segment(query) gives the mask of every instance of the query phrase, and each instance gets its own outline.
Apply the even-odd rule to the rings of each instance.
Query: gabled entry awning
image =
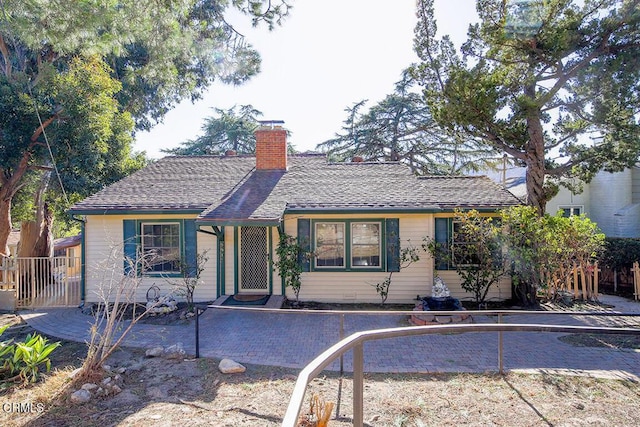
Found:
[[[211,205],[197,217],[196,224],[202,226],[278,226],[282,220],[286,206],[286,192],[280,191],[274,191],[287,171],[276,170],[272,171],[258,170],[253,170],[231,191],[217,203]]]

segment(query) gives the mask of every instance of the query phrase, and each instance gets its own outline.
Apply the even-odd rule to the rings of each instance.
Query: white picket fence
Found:
[[[3,258],[0,267],[0,289],[15,291],[16,304],[18,308],[26,307],[30,308],[76,306],[81,302],[81,259],[76,257],[43,257],[41,258]]]

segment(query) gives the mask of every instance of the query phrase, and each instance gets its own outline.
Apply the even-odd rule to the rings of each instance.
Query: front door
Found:
[[[261,294],[268,293],[269,286],[268,279],[268,258],[267,227],[241,227],[240,232],[240,287],[239,292],[244,293],[256,293]]]

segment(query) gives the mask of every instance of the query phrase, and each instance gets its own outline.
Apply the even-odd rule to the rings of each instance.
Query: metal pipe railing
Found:
[[[640,329],[632,328],[612,328],[581,326],[571,326],[528,324],[469,324],[418,326],[385,329],[357,332],[342,340],[322,353],[306,366],[300,373],[296,382],[282,425],[284,427],[292,427],[296,426],[308,384],[314,378],[330,364],[349,350],[353,350],[353,425],[358,427],[363,426],[363,393],[364,363],[363,344],[368,341],[410,336],[433,334],[473,332],[536,332],[569,333],[629,334],[640,335]],[[500,350],[500,366],[502,366],[502,351]]]
[[[306,389],[310,381],[338,358],[340,359],[340,373],[343,374],[343,355],[353,348],[353,426],[363,426],[363,414],[364,342],[406,336],[471,332],[498,332],[498,371],[504,374],[503,332],[515,331],[528,332],[583,333],[624,334],[640,335],[640,328],[606,328],[602,327],[504,323],[504,316],[541,315],[591,317],[640,317],[640,313],[619,313],[608,311],[590,312],[511,310],[428,311],[408,311],[310,310],[295,309],[291,310],[228,306],[208,306],[217,309],[285,314],[326,315],[338,315],[340,319],[339,333],[340,341],[319,355],[302,370],[298,377],[282,426],[292,427],[296,425]],[[497,323],[415,326],[357,332],[344,339],[344,315],[374,315],[378,316],[393,315],[417,315],[426,313],[442,316],[451,315],[478,315],[497,318]]]

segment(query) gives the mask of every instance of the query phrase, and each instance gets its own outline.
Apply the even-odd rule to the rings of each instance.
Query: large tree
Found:
[[[289,7],[285,2],[259,1],[152,0],[92,1],[36,0],[2,0],[0,14],[0,150],[0,253],[7,254],[7,237],[11,229],[11,204],[17,191],[34,188],[39,212],[44,208],[43,199],[37,195],[48,188],[49,180],[86,195],[113,181],[140,164],[140,158],[131,158],[130,150],[134,125],[139,129],[148,128],[183,98],[198,98],[215,78],[233,84],[240,84],[259,71],[260,56],[224,18],[230,6],[251,17],[255,24],[265,21],[271,29],[287,12]]]
[[[204,133],[195,139],[184,142],[177,148],[162,150],[167,153],[177,155],[212,155],[224,153],[228,150],[232,150],[239,154],[250,154],[255,152],[255,131],[259,125],[259,118],[263,114],[251,105],[233,106],[227,110],[218,108],[214,109],[215,115],[207,118],[201,128]]]
[[[433,120],[428,106],[422,96],[414,90],[412,80],[406,75],[396,85],[394,93],[387,96],[381,101],[363,112],[367,102],[363,100],[346,109],[347,115],[341,133],[336,134],[335,138],[325,141],[316,147],[337,161],[344,161],[360,156],[366,161],[402,161],[407,163],[416,174],[454,174],[466,171],[473,171],[492,166],[498,153],[494,148],[478,146],[475,139],[441,127]]]
[[[462,57],[447,36],[437,39],[432,0],[419,0],[418,5],[418,21],[415,34],[415,49],[422,62],[411,69],[424,86],[424,93],[434,118],[441,125],[481,139],[489,146],[503,151],[526,167],[527,200],[541,215],[548,199],[553,196],[558,184],[568,183],[562,177],[575,177],[588,182],[598,170],[619,171],[636,163],[640,152],[640,2],[636,0],[536,0],[524,1],[479,0],[476,7],[481,21],[469,26],[467,42],[461,47]]]

